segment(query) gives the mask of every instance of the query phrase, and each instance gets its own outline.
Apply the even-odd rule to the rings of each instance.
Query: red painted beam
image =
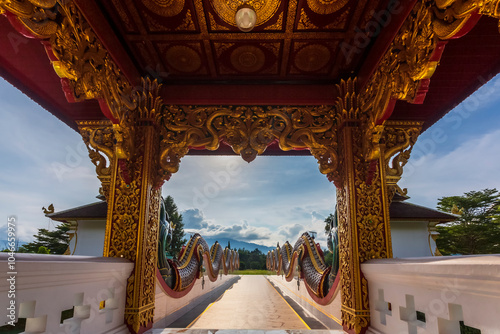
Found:
[[[337,97],[335,85],[310,85],[278,84],[268,85],[262,84],[250,85],[240,85],[236,84],[228,85],[221,84],[219,85],[213,84],[211,85],[163,85],[162,95],[165,104],[190,105],[288,105],[292,106],[305,105],[334,105]]]

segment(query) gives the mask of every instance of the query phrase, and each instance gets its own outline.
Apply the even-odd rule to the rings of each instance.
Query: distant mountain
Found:
[[[243,249],[243,248],[250,251],[257,249],[256,248],[260,250],[262,253],[267,254],[268,251],[275,249],[274,247],[269,247],[258,244],[240,241],[239,241],[232,239],[224,238],[204,237],[210,247],[211,246],[217,241],[219,242],[224,249],[228,244],[228,240],[230,242],[231,249]]]
[[[6,239],[4,240],[0,240],[0,251],[8,248],[8,240]],[[27,242],[19,241],[18,241],[16,245],[18,246],[16,247],[20,247],[28,243]]]

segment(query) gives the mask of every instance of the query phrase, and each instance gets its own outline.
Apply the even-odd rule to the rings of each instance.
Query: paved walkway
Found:
[[[189,327],[193,329],[256,329],[260,330],[273,329],[300,329],[304,330],[309,328],[304,322],[277,292],[264,276],[260,276],[244,275],[231,289],[227,290],[220,300],[210,305],[201,315],[196,322]]]

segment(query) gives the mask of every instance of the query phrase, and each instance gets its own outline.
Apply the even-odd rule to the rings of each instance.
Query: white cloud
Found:
[[[410,160],[405,168],[402,181],[400,183],[402,187],[407,187],[413,202],[431,207],[436,207],[437,199],[444,196],[460,195],[467,191],[494,188],[500,189],[500,173],[497,172],[500,165],[500,129],[492,132],[479,136],[462,144],[447,154],[439,155],[432,153],[422,156],[418,159]]]

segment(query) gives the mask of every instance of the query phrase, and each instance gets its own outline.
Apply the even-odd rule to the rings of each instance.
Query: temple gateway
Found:
[[[268,268],[280,273],[295,286],[302,284],[301,295],[329,315],[338,312],[338,319],[346,333],[499,333],[499,258],[494,256],[402,260],[393,258],[389,206],[405,192],[397,185],[418,136],[500,71],[499,1],[459,0],[334,0],[224,0],[129,0],[0,0],[0,75],[82,136],[101,183],[100,192],[108,204],[102,258],[18,256],[17,317],[26,319],[25,333],[55,333],[70,327],[73,333],[142,333],[162,323],[175,307],[185,306],[206,287],[221,281],[219,274],[238,268],[238,254],[215,243],[210,248],[201,235],[194,235],[177,261],[165,258],[163,248],[172,228],[160,205],[161,188],[177,170],[184,155],[239,155],[249,163],[259,155],[312,155],[317,159],[320,172],[337,187],[338,235],[332,235],[332,249],[339,256],[335,264],[325,263],[321,250],[306,232],[295,245],[285,244],[268,255]],[[73,316],[61,321],[61,311],[73,309]]]

